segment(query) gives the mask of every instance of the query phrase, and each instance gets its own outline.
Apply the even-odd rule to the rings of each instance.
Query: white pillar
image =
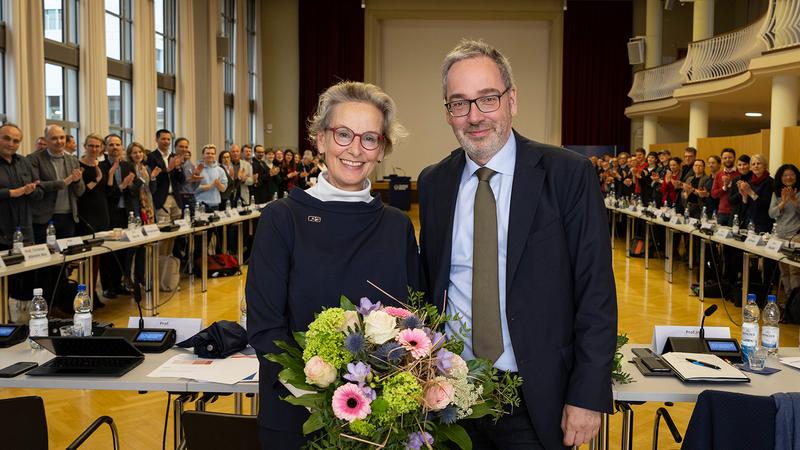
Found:
[[[790,126],[796,126],[798,118],[797,110],[798,98],[798,77],[790,75],[775,75],[772,80],[772,85],[770,119],[769,171],[774,174],[784,161],[783,155],[784,145],[784,128]]]
[[[141,0],[133,2],[135,23],[133,35],[133,100],[133,113],[134,139],[147,147],[155,144],[157,82],[155,60],[155,20],[154,5],[152,0]]]
[[[713,36],[714,30],[714,0],[695,0],[693,8],[693,32],[692,37],[694,41],[705,39]]]
[[[650,68],[658,66],[662,64],[662,26],[663,6],[661,0],[647,0],[646,13],[646,60],[645,67]]]
[[[200,159],[199,151],[203,144],[195,141],[196,137],[196,91],[195,74],[196,70],[195,59],[194,2],[190,0],[179,0],[177,6],[178,12],[177,17],[178,37],[177,41],[176,68],[175,118],[175,135],[187,138],[190,142],[190,148],[195,159]]]
[[[107,64],[105,39],[99,37],[105,37],[105,7],[102,1],[84,1],[79,2],[80,10],[80,42],[91,43],[91,45],[81,45],[79,57],[80,62],[79,81],[79,88],[81,93],[97,93],[101,95],[79,95],[79,101],[81,130],[84,137],[91,133],[96,133],[104,137],[109,131],[108,95],[103,95],[107,90]]]
[[[708,136],[708,103],[704,101],[693,101],[690,103],[689,126],[689,140],[688,145],[697,148],[697,142],[698,138],[703,138]]]
[[[658,142],[657,138],[658,120],[657,116],[653,115],[647,115],[643,117],[643,135],[642,146],[648,153],[649,151],[650,145],[657,144]]]

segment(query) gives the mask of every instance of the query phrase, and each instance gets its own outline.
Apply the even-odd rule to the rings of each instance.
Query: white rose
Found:
[[[318,356],[313,356],[306,364],[304,368],[307,383],[316,385],[322,388],[325,388],[335,381],[337,376],[337,372],[335,368]]]
[[[365,335],[368,340],[376,344],[382,344],[396,337],[399,331],[396,327],[396,318],[383,311],[374,311],[365,317]]]
[[[344,318],[345,318],[344,322],[340,328],[340,331],[345,332],[349,330],[356,330],[359,323],[358,320],[358,313],[355,311],[344,311]]]

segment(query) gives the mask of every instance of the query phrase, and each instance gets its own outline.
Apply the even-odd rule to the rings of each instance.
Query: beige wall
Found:
[[[261,62],[264,136],[263,144],[267,147],[288,147],[297,148],[298,124],[299,69],[298,16],[298,0],[270,0],[261,2],[261,41],[263,58]]]

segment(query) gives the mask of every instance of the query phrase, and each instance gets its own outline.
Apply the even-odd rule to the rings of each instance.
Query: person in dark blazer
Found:
[[[532,141],[513,131],[511,121],[517,110],[517,97],[508,60],[496,49],[481,41],[464,40],[446,57],[442,71],[446,118],[462,146],[438,163],[423,170],[419,177],[421,260],[430,298],[441,308],[446,293],[448,314],[461,314],[468,331],[462,358],[489,358],[500,371],[520,373],[524,381],[520,391],[521,405],[495,423],[491,417],[464,422],[475,449],[516,448],[553,449],[586,443],[598,432],[602,412],[612,412],[611,374],[617,334],[617,307],[606,213],[594,170],[588,158],[567,150]],[[487,213],[496,222],[497,234],[486,230]],[[450,323],[448,333],[460,324]]]
[[[43,198],[33,210],[33,223],[34,239],[37,244],[46,242],[46,230],[48,223],[52,220],[56,230],[57,239],[75,236],[76,224],[79,220],[77,200],[85,191],[85,185],[82,178],[82,172],[77,158],[64,151],[66,136],[62,127],[58,125],[48,125],[45,130],[46,148],[28,156],[33,170],[34,178],[39,180],[39,186],[44,192]]]
[[[396,298],[406,298],[408,287],[418,288],[419,265],[416,241],[413,226],[408,216],[371,195],[369,177],[385,154],[389,154],[403,132],[395,117],[395,104],[391,98],[374,85],[355,82],[343,82],[329,88],[321,95],[316,113],[309,124],[309,138],[329,159],[329,172],[310,190],[293,189],[287,197],[269,203],[264,209],[256,233],[246,284],[248,338],[260,361],[259,384],[260,401],[259,416],[261,447],[265,450],[297,450],[307,441],[301,430],[309,415],[305,408],[293,406],[281,399],[289,394],[278,378],[280,366],[265,359],[263,355],[281,352],[274,342],[278,340],[293,342],[292,333],[305,330],[323,308],[338,306],[341,294],[353,299],[369,296],[372,300],[392,305],[397,303],[367,285],[369,279]]]
[[[169,130],[161,129],[156,132],[157,149],[148,154],[146,163],[151,173],[157,166],[160,170],[156,179],[156,188],[152,193],[156,214],[160,221],[180,218],[182,214],[183,203],[180,195],[182,186],[186,181],[182,167],[184,160],[182,154],[171,154],[169,149],[173,137]]]

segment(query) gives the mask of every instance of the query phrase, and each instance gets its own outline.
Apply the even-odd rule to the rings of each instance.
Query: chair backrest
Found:
[[[42,398],[37,396],[28,396],[0,400],[0,426],[1,446],[5,449],[48,450],[48,435],[44,404]]]
[[[250,416],[231,414],[195,411],[186,411],[181,415],[187,450],[216,450],[220,449],[255,450],[260,450],[258,426],[256,416]]]

